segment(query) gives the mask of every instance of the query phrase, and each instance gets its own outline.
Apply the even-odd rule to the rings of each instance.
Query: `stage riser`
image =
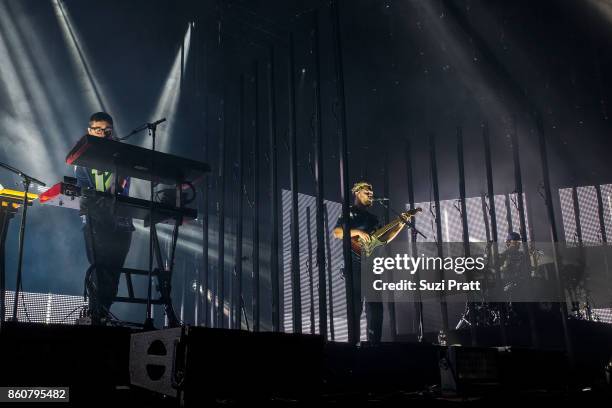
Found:
[[[337,395],[419,391],[441,384],[440,361],[448,349],[436,345],[412,343],[389,343],[356,347],[343,343],[324,343],[321,337],[275,333],[262,333],[193,327],[137,333],[123,328],[12,323],[4,324],[0,337],[1,360],[0,385],[27,386],[71,386],[71,398],[84,401],[91,396],[112,392],[119,386],[130,385],[130,357],[133,384],[163,394],[180,396],[187,406],[200,406],[204,401],[227,400],[268,400],[272,397],[315,401]],[[577,325],[572,323],[573,329],[584,326],[576,335],[584,342],[596,342],[596,347],[587,348],[585,343],[576,342],[577,347],[584,345],[578,363],[579,370],[571,374],[566,354],[561,350],[538,350],[516,347],[500,349],[490,348],[454,347],[456,353],[482,353],[483,359],[473,358],[469,361],[485,361],[495,369],[480,377],[479,363],[468,365],[470,382],[458,384],[457,392],[471,394],[491,391],[491,383],[495,392],[539,389],[562,390],[566,387],[602,381],[604,355],[609,356],[609,336],[604,335],[605,327],[597,325]],[[165,336],[168,354],[162,360],[168,365],[169,383],[146,386],[138,362],[152,362],[141,352],[149,350],[150,342],[133,343],[135,338],[155,340]],[[459,375],[467,371],[464,365],[453,367]],[[480,387],[485,381],[488,387]]]

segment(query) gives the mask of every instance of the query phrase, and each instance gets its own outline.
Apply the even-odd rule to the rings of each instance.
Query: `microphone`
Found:
[[[373,198],[372,201],[375,202],[381,202],[390,201],[390,199],[385,197],[376,197],[378,198]]]

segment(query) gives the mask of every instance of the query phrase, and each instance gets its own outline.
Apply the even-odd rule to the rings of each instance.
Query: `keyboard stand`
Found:
[[[152,271],[151,276],[157,278],[157,289],[160,295],[159,299],[150,299],[150,304],[155,305],[164,305],[169,327],[178,327],[180,323],[173,308],[171,296],[171,282],[173,271],[175,252],[178,236],[179,226],[182,222],[182,218],[177,216],[173,229],[171,245],[171,250],[166,269],[160,245],[156,225],[152,225],[153,231],[153,252],[157,267]],[[149,271],[145,270],[121,267],[118,271],[125,276],[128,293],[128,297],[114,296],[114,302],[118,302],[138,304],[143,304],[147,305],[149,301],[147,298],[140,298],[135,296],[132,277],[135,275],[149,277]],[[92,249],[92,258],[93,262],[88,270],[86,280],[88,280],[91,273],[96,267],[97,261],[95,235],[93,232],[91,215],[88,209],[86,229],[90,239]]]

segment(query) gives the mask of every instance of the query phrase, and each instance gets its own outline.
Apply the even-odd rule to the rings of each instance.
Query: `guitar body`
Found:
[[[396,226],[401,220],[400,217],[392,222],[380,228],[372,234],[370,236],[370,241],[366,243],[360,237],[351,237],[351,249],[356,255],[360,256],[363,254],[370,257],[375,249],[386,244],[386,241],[381,241],[379,238],[383,237],[385,233]],[[402,216],[409,219],[422,210],[421,208],[416,208],[402,214]]]
[[[374,250],[380,246],[383,246],[385,243],[372,236],[371,235],[371,239],[369,243],[365,242],[358,237],[352,237],[351,242],[351,248],[354,253],[361,256],[363,252],[366,256],[371,256]]]

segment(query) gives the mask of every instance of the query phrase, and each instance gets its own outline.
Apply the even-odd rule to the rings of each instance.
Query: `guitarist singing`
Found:
[[[349,222],[350,232],[353,243],[369,244],[372,239],[372,234],[379,229],[379,219],[367,210],[372,206],[374,201],[372,185],[364,180],[354,184],[352,191],[354,198],[354,204],[350,208]],[[357,339],[360,339],[360,317],[362,312],[364,299],[361,293],[361,254],[353,249],[352,254],[353,288],[355,320],[353,329]],[[382,335],[383,311],[383,302],[366,302],[367,338],[370,343],[380,343]],[[406,214],[402,214],[401,218],[390,227],[381,238],[387,244],[401,232],[409,218]],[[344,220],[340,217],[333,231],[335,238],[342,239]]]

